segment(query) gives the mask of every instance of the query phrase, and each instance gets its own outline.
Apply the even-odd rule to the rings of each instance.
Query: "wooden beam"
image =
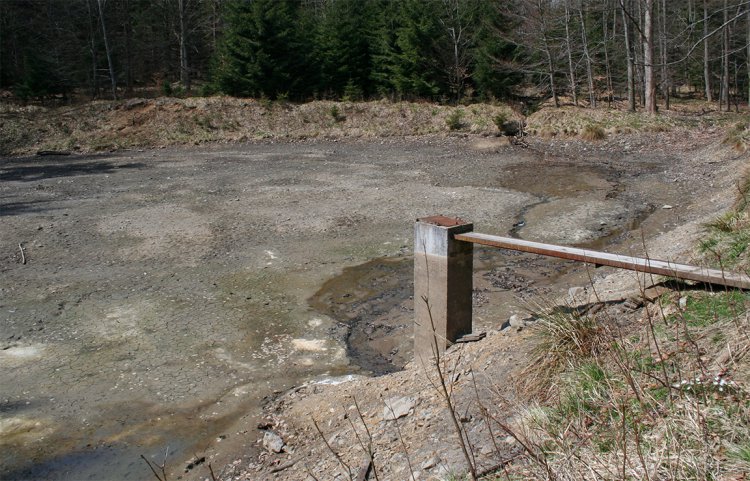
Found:
[[[478,233],[469,232],[454,235],[455,240],[494,247],[537,254],[542,255],[619,268],[718,285],[733,287],[743,289],[750,289],[750,276],[743,274],[652,259],[641,258],[571,247],[561,246]]]

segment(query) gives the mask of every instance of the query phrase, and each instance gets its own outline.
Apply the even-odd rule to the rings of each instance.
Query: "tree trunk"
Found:
[[[653,115],[657,113],[656,98],[656,89],[653,60],[654,46],[653,33],[654,35],[653,15],[654,9],[653,0],[644,0],[644,9],[642,35],[644,66],[644,99],[646,112]]]
[[[569,69],[569,77],[572,99],[575,106],[578,106],[577,91],[577,84],[573,59],[572,54],[572,49],[570,33],[570,23],[569,0],[564,0],[565,14],[565,20],[566,44]]]
[[[536,4],[539,13],[541,25],[541,33],[545,56],[546,56],[549,81],[551,93],[555,107],[559,109],[560,105],[555,79],[555,67],[552,54],[547,35],[547,27],[541,2]]]
[[[124,0],[124,13],[125,17],[124,36],[125,62],[125,71],[126,95],[132,95],[133,91],[133,64],[131,43],[132,27],[132,23],[130,5],[130,0]]]
[[[746,13],[746,20],[747,30],[746,34],[747,36],[746,40],[747,46],[746,50],[747,52],[747,66],[748,88],[748,106],[750,109],[750,6],[748,6]]]
[[[586,27],[583,12],[583,5],[581,2],[579,10],[579,15],[581,31],[582,43],[584,57],[586,61],[587,75],[589,94],[590,107],[595,108],[596,106],[596,96],[592,66],[592,63],[588,47],[588,44],[586,32]]]
[[[96,48],[96,28],[94,23],[95,19],[95,15],[92,11],[90,0],[87,0],[87,5],[89,20],[89,33],[90,41],[88,46],[91,56],[91,75],[92,73],[91,86],[92,91],[91,94],[92,99],[98,98],[99,94],[98,64],[98,60]]]
[[[549,47],[544,50],[547,55],[547,69],[549,72],[549,87],[552,92],[552,100],[556,107],[560,107],[560,100],[557,95],[557,88],[555,84],[555,67],[552,61],[552,56],[550,52]]]
[[[643,40],[642,25],[643,27],[643,0],[632,0],[637,8],[637,14],[638,22],[632,25],[637,33],[633,44],[636,88],[635,91],[637,95],[637,101],[642,108],[646,107],[645,96],[645,87],[644,49],[642,48]]]
[[[709,21],[708,13],[707,0],[703,0],[703,32],[704,38],[703,42],[704,50],[704,60],[703,64],[704,72],[705,94],[706,102],[713,102],[711,83],[711,75],[709,57],[709,34],[708,19]]]
[[[551,93],[555,107],[559,109],[560,104],[557,92],[555,80],[555,73],[554,64],[549,46],[547,42],[546,34],[543,34],[544,45],[545,49],[545,54],[547,59],[547,63],[549,79]]]
[[[661,76],[661,88],[665,103],[665,109],[670,111],[670,76],[668,64],[667,26],[666,17],[666,0],[661,0],[660,31]]]
[[[3,26],[4,18],[4,10],[0,8],[0,87],[4,86],[4,64],[3,66],[4,58],[2,55],[3,51],[4,40],[4,24]]]
[[[730,47],[729,42],[729,27],[728,23],[729,19],[728,8],[728,0],[724,0],[724,8],[723,17],[724,21],[722,49],[722,79],[721,88],[720,111],[722,103],[725,106],[727,111],[731,110],[729,98],[729,88],[730,84],[729,75],[729,51]]]
[[[103,8],[107,0],[97,0],[99,14],[106,54],[108,62],[109,73],[110,75],[113,101],[117,99],[117,88],[115,72],[110,49]]]
[[[623,22],[623,29],[627,61],[627,83],[628,107],[630,111],[635,112],[636,110],[635,85],[634,62],[630,38],[629,20],[626,13],[624,0],[619,4],[621,5]]]
[[[220,6],[221,0],[213,0],[211,4],[212,4],[211,32],[211,41],[212,51],[216,51],[216,48],[218,44],[218,38],[221,15],[221,8]]]
[[[187,33],[187,4],[189,0],[178,0],[179,20],[179,39],[180,61],[180,80],[183,87],[189,92],[191,88],[191,80],[188,62]]]
[[[608,45],[609,41],[609,5],[607,1],[607,8],[603,14],[603,50],[605,61],[605,72],[607,88],[607,101],[608,107],[611,107],[614,91],[612,79],[611,68]],[[612,36],[616,37],[616,13],[615,13]]]

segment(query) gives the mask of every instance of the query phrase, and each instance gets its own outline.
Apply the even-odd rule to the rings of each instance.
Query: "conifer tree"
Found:
[[[321,12],[315,37],[315,50],[314,57],[319,69],[319,91],[338,97],[348,94],[347,97],[358,97],[369,96],[373,91],[373,83],[371,78],[374,37],[376,1],[368,0],[329,0]]]
[[[227,24],[216,67],[215,82],[219,90],[232,95],[276,98],[281,95],[302,99],[309,93],[307,61],[308,53],[300,24],[300,2],[296,0],[255,0],[251,2],[239,1],[229,5],[229,12],[226,19]]]
[[[409,98],[417,97],[434,99],[447,92],[445,81],[441,76],[438,66],[438,42],[441,37],[440,24],[435,13],[441,6],[438,0],[403,0],[398,11],[395,46],[391,53],[392,57],[391,69],[392,85],[401,96]]]

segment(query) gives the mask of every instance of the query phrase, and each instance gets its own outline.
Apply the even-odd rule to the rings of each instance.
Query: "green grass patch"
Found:
[[[736,447],[735,449],[731,451],[731,456],[746,463],[750,463],[750,444],[741,445]]]
[[[688,298],[686,308],[682,314],[689,327],[707,327],[719,321],[736,317],[745,312],[748,300],[748,294],[738,291],[730,291],[716,294],[702,294],[698,296],[692,296]]]

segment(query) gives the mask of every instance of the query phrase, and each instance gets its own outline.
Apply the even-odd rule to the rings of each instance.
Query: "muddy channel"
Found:
[[[441,213],[473,220],[478,231],[565,244],[617,248],[631,243],[638,226],[648,235],[673,227],[683,213],[678,205],[668,211],[660,208],[702,188],[699,182],[671,182],[680,167],[674,153],[617,151],[609,144],[570,151],[567,147],[533,143],[527,150],[493,139],[456,138],[365,142],[314,142],[200,147],[86,156],[3,158],[0,167],[0,479],[12,480],[150,479],[151,472],[140,456],[160,464],[166,456],[170,479],[206,477],[208,461],[219,471],[223,463],[257,452],[257,422],[263,400],[296,384],[353,374],[372,375],[400,369],[411,357],[412,228],[416,217]],[[587,274],[566,263],[526,255],[476,249],[474,315],[477,330],[499,328],[508,317],[583,282]]]

